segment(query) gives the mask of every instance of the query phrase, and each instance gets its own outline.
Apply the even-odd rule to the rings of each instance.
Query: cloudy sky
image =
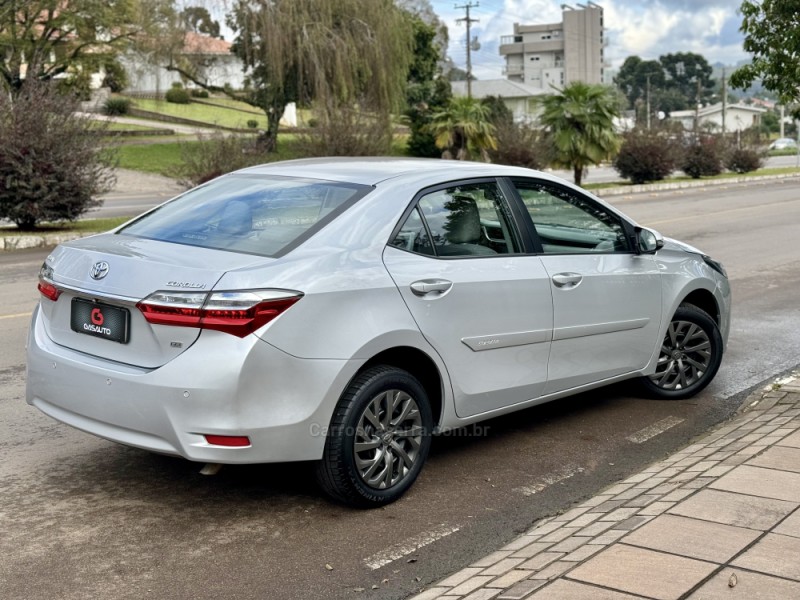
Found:
[[[628,55],[636,54],[645,59],[654,59],[663,54],[682,51],[690,51],[702,54],[712,63],[734,64],[748,57],[742,49],[742,35],[738,31],[741,21],[737,11],[741,0],[595,0],[603,7],[609,45],[606,51],[606,59],[617,69]],[[561,4],[565,2],[577,6],[573,0],[480,0],[480,7],[471,9],[472,17],[481,21],[473,24],[473,35],[477,35],[481,45],[480,51],[473,53],[473,73],[480,79],[500,78],[504,60],[497,51],[500,36],[513,34],[513,22],[527,24],[561,22]],[[458,66],[465,67],[465,27],[456,23],[456,19],[464,16],[464,11],[454,9],[455,4],[464,5],[468,1],[430,0],[434,10],[447,24],[450,35],[449,53]]]

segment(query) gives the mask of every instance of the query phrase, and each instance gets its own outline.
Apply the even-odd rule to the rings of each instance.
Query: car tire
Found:
[[[671,320],[661,347],[655,374],[641,377],[640,382],[649,397],[678,400],[692,397],[705,388],[715,376],[720,366],[723,350],[722,338],[717,325],[713,318],[704,311],[694,305],[684,304],[679,307]]]
[[[430,404],[424,387],[409,372],[393,367],[384,365],[372,367],[359,374],[346,389],[335,409],[327,435],[323,457],[317,466],[317,480],[324,492],[334,499],[347,505],[362,508],[378,507],[398,500],[411,486],[419,475],[430,449],[433,420]]]

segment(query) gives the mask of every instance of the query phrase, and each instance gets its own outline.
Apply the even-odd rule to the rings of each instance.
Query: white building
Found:
[[[711,124],[719,131],[723,131],[723,120],[725,132],[740,132],[752,127],[760,125],[762,114],[767,113],[767,109],[740,104],[727,105],[723,114],[723,106],[721,102],[701,108],[697,111],[693,110],[673,111],[668,118],[681,122],[685,130],[693,130],[695,126],[695,119],[698,119],[698,128]]]
[[[221,39],[187,31],[184,38],[184,45],[179,54],[195,67],[202,81],[207,84],[221,87],[227,84],[236,89],[242,88],[244,84],[243,62],[231,51],[231,43]],[[163,61],[145,55],[129,53],[120,56],[120,62],[125,69],[128,76],[129,84],[126,90],[130,92],[162,94],[171,88],[173,82],[185,83],[178,72],[167,70]]]
[[[590,1],[585,4],[577,4],[578,8],[562,3],[563,15],[561,24],[523,25],[515,22],[513,35],[502,36],[499,51],[506,60],[504,74],[509,80],[548,90],[553,86],[560,87],[576,81],[592,84],[601,84],[604,80],[604,24],[602,7]]]
[[[534,120],[537,113],[534,98],[552,92],[550,89],[546,90],[505,79],[496,79],[492,80],[472,80],[472,96],[477,99],[481,99],[492,96],[501,98],[512,113],[515,121],[526,122]],[[451,83],[452,91],[455,96],[467,96],[467,81],[456,81]]]

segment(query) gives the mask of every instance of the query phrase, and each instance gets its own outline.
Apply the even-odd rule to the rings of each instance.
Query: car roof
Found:
[[[278,175],[322,179],[330,181],[354,183],[364,185],[375,185],[383,181],[405,175],[419,175],[423,173],[433,176],[438,174],[450,176],[478,177],[487,176],[519,175],[523,173],[534,174],[530,170],[500,165],[465,161],[433,159],[381,157],[355,158],[339,157],[335,158],[328,157],[277,162],[248,168],[237,172],[254,175]]]

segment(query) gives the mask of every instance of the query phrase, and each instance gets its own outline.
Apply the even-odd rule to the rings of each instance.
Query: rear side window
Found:
[[[520,252],[520,243],[514,229],[506,201],[495,182],[458,185],[432,192],[420,198],[416,207],[407,218],[390,244],[415,253],[443,257],[492,256],[500,254],[514,254]]]
[[[230,175],[189,192],[135,221],[118,232],[161,241],[274,257],[289,251],[310,237],[370,190],[369,186],[297,178],[245,175]]]

